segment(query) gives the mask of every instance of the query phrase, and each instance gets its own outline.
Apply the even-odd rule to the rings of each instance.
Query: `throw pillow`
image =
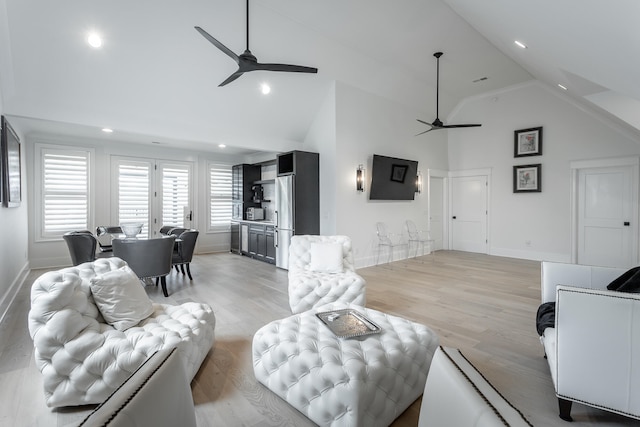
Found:
[[[607,290],[613,290],[625,292],[640,292],[640,266],[630,269],[614,280],[607,286]]]
[[[310,254],[311,260],[309,269],[314,272],[335,273],[343,273],[343,246],[339,243],[311,243],[310,248]]]
[[[98,275],[90,280],[90,288],[97,306],[106,322],[118,330],[123,331],[138,324],[142,320],[150,316],[153,312],[153,305],[136,274],[128,266],[124,266],[119,269]]]

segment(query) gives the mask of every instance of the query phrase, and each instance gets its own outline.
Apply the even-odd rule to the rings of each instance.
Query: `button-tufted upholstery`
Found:
[[[439,344],[438,336],[428,327],[405,319],[355,305],[332,304],[269,323],[258,330],[254,336],[252,346],[254,370],[257,380],[320,426],[387,426],[422,394],[432,358]],[[318,312],[348,307],[356,309],[382,328],[382,333],[349,339],[339,339],[314,315]]]
[[[93,300],[89,284],[91,278],[126,265],[123,260],[115,257],[101,259],[73,267],[45,273],[34,282],[31,292],[31,309],[29,313],[29,330],[34,343],[36,364],[44,376],[44,389],[47,406],[54,407],[100,403],[106,398],[155,352],[161,349],[177,347],[189,381],[193,378],[214,342],[215,315],[207,304],[187,303],[177,306],[153,303],[154,311],[151,316],[130,329],[120,332],[105,322]]]
[[[365,280],[355,272],[350,237],[344,236],[297,235],[292,237],[289,252],[288,290],[290,307],[293,314],[299,313],[318,306],[336,302],[343,303],[353,303],[362,306],[366,305]],[[311,259],[311,243],[338,243],[343,245],[343,273],[328,273],[311,271],[310,267]]]

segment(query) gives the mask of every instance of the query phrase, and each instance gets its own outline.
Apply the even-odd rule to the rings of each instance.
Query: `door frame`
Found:
[[[427,194],[428,206],[427,210],[428,226],[428,230],[432,230],[431,223],[432,210],[431,195],[431,177],[440,178],[443,180],[442,196],[442,204],[442,250],[449,250],[449,234],[448,209],[449,204],[448,200],[449,192],[448,193],[449,185],[449,174],[447,171],[438,169],[427,169]]]
[[[109,167],[111,175],[110,180],[110,223],[115,224],[120,223],[119,214],[118,196],[120,191],[119,184],[119,171],[118,167],[120,162],[145,163],[149,164],[149,217],[148,232],[149,238],[155,237],[162,226],[163,216],[161,199],[162,183],[162,175],[161,170],[163,165],[187,166],[189,170],[189,198],[192,212],[191,227],[196,223],[197,214],[196,195],[196,162],[184,160],[167,160],[162,158],[150,157],[143,157],[123,155],[111,155],[109,160],[110,164]]]
[[[491,212],[491,188],[492,168],[481,168],[475,169],[454,171],[450,171],[447,176],[451,178],[481,176],[485,176],[487,181],[486,206],[487,206],[486,225],[486,237],[485,254],[490,254],[490,246],[489,237],[491,234],[490,226],[491,222],[490,218]],[[452,225],[452,221],[450,213],[453,210],[451,205],[453,198],[452,194],[453,189],[453,185],[448,185],[448,211],[447,226],[450,231]],[[451,233],[448,233],[448,246],[450,250],[454,246],[452,241],[453,237]]]
[[[622,167],[629,166],[632,168],[632,176],[631,180],[632,190],[632,217],[631,219],[636,226],[636,232],[632,234],[632,259],[635,266],[639,263],[638,252],[639,243],[638,232],[640,225],[638,222],[639,214],[639,206],[640,157],[632,157],[587,160],[571,161],[570,163],[571,183],[570,194],[571,204],[570,218],[571,240],[571,262],[575,264],[578,260],[578,245],[579,231],[578,216],[579,178],[578,180],[579,171],[583,169],[604,168]]]

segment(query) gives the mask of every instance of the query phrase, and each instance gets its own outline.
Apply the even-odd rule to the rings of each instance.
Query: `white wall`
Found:
[[[19,286],[22,282],[29,268],[27,248],[28,234],[27,214],[28,208],[26,187],[27,177],[25,166],[24,142],[21,147],[22,151],[21,163],[22,171],[21,177],[22,181],[22,202],[20,206],[12,208],[0,207],[0,233],[3,237],[0,247],[0,321]],[[1,93],[0,93],[0,114],[4,113]],[[24,140],[17,130],[19,139]]]
[[[193,227],[200,230],[196,249],[197,253],[224,251],[229,249],[229,232],[215,233],[207,232],[207,210],[208,198],[206,193],[207,160],[231,165],[241,163],[245,160],[238,156],[232,156],[215,153],[192,152],[145,145],[128,144],[120,142],[89,141],[85,140],[81,141],[67,137],[63,138],[54,136],[39,136],[28,139],[26,146],[28,176],[33,176],[35,166],[34,149],[36,143],[42,143],[94,149],[94,180],[93,195],[94,216],[88,229],[95,230],[96,225],[111,225],[113,222],[111,200],[112,195],[111,156],[121,156],[193,162],[194,202],[193,200],[194,216]],[[25,238],[29,243],[30,263],[32,268],[54,267],[70,265],[70,258],[66,244],[62,239],[43,242],[36,241],[35,222],[36,215],[34,209],[41,204],[34,199],[33,182],[28,187],[30,200],[29,219],[29,239]]]
[[[389,100],[339,82],[336,86],[336,148],[335,165],[336,233],[347,235],[352,238],[356,266],[361,267],[374,264],[376,252],[376,222],[385,222],[392,233],[403,233],[405,220],[411,219],[422,229],[426,229],[428,222],[427,214],[428,202],[426,190],[416,196],[414,201],[369,201],[369,192],[373,154],[419,161],[418,169],[426,176],[429,168],[448,170],[446,143],[444,135],[433,132],[418,137],[414,136],[422,130],[415,120],[420,117],[418,112]],[[357,193],[355,186],[355,175],[358,164],[364,164],[366,171],[365,193]],[[396,260],[407,256],[405,250],[393,255]]]
[[[480,168],[492,168],[489,235],[489,252],[494,255],[540,260],[542,259],[569,262],[571,258],[570,201],[570,161],[577,160],[632,156],[640,156],[640,142],[605,120],[580,108],[560,92],[538,82],[532,82],[471,99],[460,105],[456,114],[446,121],[450,123],[482,123],[482,128],[448,131],[450,171],[458,171]],[[542,193],[513,194],[513,165],[542,163]],[[543,156],[514,158],[514,130],[543,126]],[[525,245],[525,241],[531,241],[530,246]]]
[[[320,197],[320,235],[336,235],[336,153],[337,149],[336,136],[336,103],[335,85],[333,85],[326,97],[314,120],[306,137],[304,150],[319,153],[320,177],[319,187]]]

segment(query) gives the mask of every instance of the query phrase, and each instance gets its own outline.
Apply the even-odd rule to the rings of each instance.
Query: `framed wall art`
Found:
[[[541,192],[541,164],[533,164],[531,165],[519,165],[513,167],[513,192],[516,193]]]
[[[514,157],[521,157],[542,155],[542,127],[534,127],[536,128],[523,129],[514,131]]]
[[[2,169],[2,182],[3,202],[5,207],[16,207],[20,206],[21,200],[21,150],[19,138],[4,116],[0,117],[0,145]]]
[[[395,182],[404,183],[408,167],[407,165],[403,165],[393,164],[392,167],[392,171],[390,179]]]

